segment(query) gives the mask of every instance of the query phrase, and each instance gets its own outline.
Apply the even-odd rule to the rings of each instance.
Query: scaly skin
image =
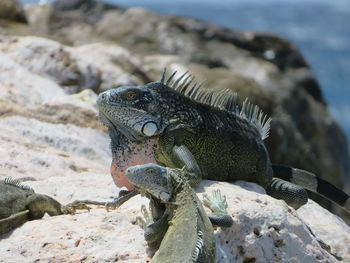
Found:
[[[189,184],[185,175],[185,171],[181,169],[170,169],[154,164],[145,164],[131,167],[127,169],[126,174],[127,178],[142,192],[151,198],[156,198],[160,202],[165,204],[165,210],[163,216],[157,221],[147,226],[145,230],[145,236],[147,241],[152,244],[161,242],[158,250],[152,258],[152,263],[184,263],[188,262],[207,263],[215,262],[215,242],[213,234],[213,228],[208,216],[206,214],[201,203],[196,194]],[[216,222],[221,222],[225,226],[230,226],[233,222],[231,218],[227,214],[225,210],[225,199],[216,198],[216,202],[222,202],[214,207],[220,207],[209,216],[216,219]],[[210,207],[212,199],[206,198],[206,204]]]
[[[113,159],[118,161],[120,166],[126,167],[133,164],[138,160],[148,159],[144,162],[156,162],[161,165],[174,168],[186,167],[190,184],[195,185],[199,183],[202,178],[225,181],[244,180],[256,183],[264,187],[269,195],[284,200],[295,209],[306,203],[308,199],[306,189],[320,194],[333,201],[350,211],[350,200],[348,195],[325,181],[308,172],[294,168],[272,165],[263,141],[268,136],[270,120],[256,107],[245,101],[240,111],[235,103],[235,96],[229,93],[214,94],[191,85],[192,76],[182,76],[173,82],[174,73],[167,81],[164,74],[161,81],[147,84],[143,86],[123,87],[101,93],[97,102],[101,120],[109,129],[111,140]],[[119,186],[126,186],[131,189],[123,171],[119,170]],[[131,160],[121,154],[127,150],[132,150],[138,147]]]
[[[85,201],[76,201],[64,206],[54,199],[46,195],[38,194],[28,187],[21,185],[17,181],[10,179],[5,179],[4,181],[0,181],[0,235],[8,232],[29,220],[33,220],[42,218],[46,212],[51,216],[63,215],[64,214],[74,214],[76,209],[90,209],[85,204],[96,204],[101,205],[105,204],[101,202]]]

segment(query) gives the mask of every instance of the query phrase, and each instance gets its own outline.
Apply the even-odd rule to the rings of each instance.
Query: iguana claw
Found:
[[[152,217],[148,211],[145,205],[142,205],[141,208],[142,217],[140,216],[136,217],[136,224],[140,226],[140,227],[144,229],[148,226],[154,222]]]
[[[63,214],[70,214],[74,215],[77,209],[85,209],[89,211],[90,211],[91,207],[88,206],[88,204],[93,205],[102,205],[106,204],[104,202],[87,200],[76,200],[66,205],[62,205],[62,207],[61,209]]]
[[[226,213],[227,204],[225,195],[222,195],[219,189],[217,189],[212,191],[212,195],[210,198],[207,194],[203,194],[203,204],[206,206],[215,213]]]
[[[136,195],[139,194],[139,191],[135,190],[128,191],[124,190],[121,190],[119,193],[118,197],[113,200],[114,201],[109,202],[105,202],[104,205],[107,211],[109,211],[109,209],[113,209],[112,210],[116,209],[131,198]]]

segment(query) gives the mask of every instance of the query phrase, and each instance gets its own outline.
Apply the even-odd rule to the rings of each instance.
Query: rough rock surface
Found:
[[[232,227],[224,230],[220,229],[216,231],[217,247],[217,261],[222,263],[227,262],[337,262],[337,260],[321,249],[319,249],[319,245],[315,239],[311,234],[303,222],[303,217],[298,215],[293,209],[288,207],[283,201],[275,200],[264,194],[264,190],[260,187],[254,184],[240,181],[234,184],[220,182],[204,181],[198,188],[199,192],[204,191],[208,193],[215,189],[220,189],[222,193],[226,195],[228,204],[228,211],[232,215],[234,222]],[[347,258],[347,248],[343,247],[342,251],[338,250],[339,255],[343,255]],[[346,239],[349,234],[349,230],[347,226],[343,230],[348,232],[341,237]],[[341,228],[345,226],[343,222],[338,222],[337,227]],[[304,209],[308,209],[309,204],[307,204]]]
[[[273,129],[267,143],[273,160],[313,171],[341,187],[345,183],[349,171],[347,146],[344,136],[328,113],[316,82],[301,55],[293,45],[275,36],[227,30],[194,19],[161,16],[140,8],[125,10],[89,1],[62,1],[60,5],[37,5],[26,7],[29,25],[21,28],[0,24],[0,135],[0,179],[10,176],[23,181],[40,193],[48,194],[65,203],[78,199],[108,200],[119,193],[109,174],[109,139],[105,129],[98,121],[95,101],[97,92],[122,85],[135,85],[158,79],[164,66],[182,71],[189,69],[201,80],[207,79],[207,87],[219,89],[229,88],[239,92],[241,100],[248,96],[274,118]],[[313,232],[332,247],[332,252],[344,258],[344,262],[349,262],[350,229],[344,222],[311,201],[297,212],[282,203],[265,195],[260,187],[247,183],[230,184],[205,181],[198,189],[199,193],[219,187],[227,195],[230,211],[236,224],[228,230],[217,230],[218,255],[222,262],[336,262],[334,258],[320,247],[305,225],[310,226]],[[83,211],[73,216],[46,217],[42,220],[28,222],[10,233],[0,237],[0,262],[145,262],[150,254],[143,239],[143,231],[132,222],[140,212],[140,205],[147,202],[146,198],[136,197],[116,211],[107,212],[102,208],[95,208],[90,212]],[[37,36],[19,37],[14,34]]]

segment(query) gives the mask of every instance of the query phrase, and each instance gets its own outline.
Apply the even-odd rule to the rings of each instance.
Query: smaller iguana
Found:
[[[90,209],[86,204],[92,204],[101,205],[105,204],[101,202],[79,201],[75,201],[67,205],[63,205],[51,197],[46,195],[34,193],[34,190],[27,186],[23,185],[18,181],[7,177],[5,180],[0,180],[0,235],[4,234],[8,232],[29,220],[33,220],[42,218],[46,212],[51,216],[67,214],[74,214],[77,209]]]
[[[142,193],[148,196],[152,202],[158,203],[156,209],[158,209],[156,219],[153,210],[152,215],[156,221],[145,227],[145,239],[151,247],[160,243],[160,247],[153,257],[151,263],[185,263],[189,262],[204,263],[208,263],[215,262],[215,254],[216,248],[213,233],[213,225],[224,227],[230,227],[233,223],[232,218],[227,214],[226,209],[227,206],[225,197],[220,194],[219,190],[215,191],[212,197],[204,196],[204,204],[212,210],[213,214],[206,214],[200,201],[188,182],[185,169],[173,169],[160,166],[156,164],[146,164],[129,167],[126,171],[126,176],[131,183]],[[160,203],[164,205],[163,213],[159,214]]]

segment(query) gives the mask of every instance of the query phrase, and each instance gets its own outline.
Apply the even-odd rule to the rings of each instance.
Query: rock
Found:
[[[0,123],[3,129],[11,130],[14,137],[18,136],[19,137],[23,136],[35,142],[39,142],[40,144],[50,146],[57,149],[65,151],[67,153],[83,157],[89,160],[99,161],[107,167],[109,164],[110,151],[107,143],[103,148],[104,143],[108,142],[109,138],[105,133],[88,128],[83,128],[68,124],[53,124],[39,121],[32,118],[28,119],[21,116],[11,116],[11,117],[0,118]]]
[[[22,6],[20,2],[16,0],[1,0],[0,5],[0,19],[4,19],[18,22],[23,23],[27,23],[27,20]]]
[[[55,96],[64,94],[63,90],[55,83],[49,79],[34,74],[27,70],[25,66],[20,65],[15,61],[4,54],[0,51],[0,58],[2,62],[0,66],[1,89],[0,90],[0,101],[20,105],[34,106],[42,103],[42,102]],[[30,92],[27,91],[29,87]]]
[[[304,206],[297,210],[297,213],[302,220],[308,225],[312,228],[313,233],[327,244],[332,247],[332,252],[338,255],[343,257],[343,261],[346,262],[350,261],[349,254],[350,256],[350,245],[349,228],[343,220],[335,216],[328,211],[320,208],[320,206],[311,200],[310,200],[306,206]]]
[[[76,60],[72,58],[69,48],[50,40],[41,38],[26,37],[19,39],[13,38],[2,41],[0,49],[8,57],[16,62],[29,71],[52,80],[59,85],[71,87],[75,92],[80,89],[73,86],[81,86],[93,89],[94,85],[88,82],[91,81],[95,84],[96,80],[91,77],[91,73],[87,70],[87,72],[81,72]]]
[[[298,215],[293,209],[289,207],[282,201],[277,200],[270,197],[265,194],[263,189],[255,184],[239,181],[233,184],[209,181],[204,181],[197,189],[201,196],[203,192],[209,193],[215,189],[220,189],[222,194],[226,195],[228,206],[228,213],[233,216],[234,223],[232,227],[228,229],[219,229],[215,231],[215,235],[217,242],[217,262],[310,262],[338,262],[335,258],[322,249],[320,247],[314,236],[310,232],[303,221],[303,217]],[[348,238],[350,228],[340,220],[336,222],[334,227],[341,231],[347,231],[344,235]],[[347,261],[348,255],[346,245],[337,251],[339,256],[343,256],[345,261]],[[320,214],[323,209],[318,206],[316,207],[321,211],[315,212],[314,216],[320,218]],[[329,220],[336,219],[334,215],[328,214]],[[313,225],[315,224],[310,223],[311,230],[314,230]],[[326,232],[330,233],[333,231],[326,228]],[[307,210],[308,204],[303,208]]]
[[[101,82],[98,91],[103,91],[112,88],[120,86],[140,85],[145,82],[150,82],[149,77],[144,73],[142,60],[137,56],[125,48],[114,44],[102,43],[96,43],[77,47],[71,52],[78,62],[80,67],[84,67],[84,65],[92,68],[94,67],[99,69]],[[89,53],[89,57],[85,55]]]
[[[133,223],[136,217],[140,215],[140,204],[147,204],[147,199],[137,196],[121,206],[118,210],[111,212],[96,208],[89,212],[83,211],[73,216],[44,217],[42,220],[30,221],[8,234],[1,237],[0,244],[0,251],[4,262],[24,262],[33,261],[42,262],[51,261],[55,262],[81,260],[88,262],[112,262],[117,260],[124,262],[144,262],[148,259],[146,244],[143,238],[143,230]],[[240,182],[234,184],[210,181],[204,181],[197,189],[201,196],[206,191],[209,195],[213,189],[220,189],[227,197],[229,213],[233,216],[234,224],[230,229],[219,229],[215,231],[217,246],[218,262],[245,262],[249,261],[270,263],[277,262],[338,262],[334,257],[322,249],[314,237],[303,222],[303,218],[281,201],[276,200],[264,194],[262,188],[252,183]],[[108,193],[112,193],[113,186],[106,182],[111,180],[108,175],[86,176],[88,173],[79,179],[79,188],[75,189],[74,198],[87,199],[108,197]],[[324,213],[324,209],[313,203],[304,207],[314,206],[313,213],[314,218],[321,217],[326,221],[331,223],[332,227],[321,228],[330,238],[333,229],[337,229],[344,238],[349,238],[349,227],[330,213]],[[65,183],[54,176],[52,180],[48,180],[44,183],[35,181],[27,183],[39,192],[44,192],[55,196],[59,201],[67,201],[67,192],[73,191],[70,187],[61,192],[56,186]],[[349,261],[347,247],[333,240],[332,249],[337,248],[336,255],[344,257],[344,262]],[[309,222],[311,229],[316,232],[314,228],[315,223]]]
[[[39,221],[31,221],[26,223],[22,226],[0,240],[2,260],[4,262],[79,262],[145,262],[148,258],[145,252],[145,243],[143,240],[143,230],[138,226],[131,222],[137,210],[129,209],[126,211],[117,211],[108,213],[103,209],[95,209],[88,213],[83,213],[72,216],[66,216],[46,217]],[[132,201],[135,208],[146,201],[139,199]],[[126,217],[125,213],[129,214],[131,218]]]
[[[0,44],[0,55],[3,55],[5,60],[11,60],[6,63],[14,63],[30,72],[51,80],[65,89],[68,93],[75,93],[85,89],[91,89],[96,92],[123,85],[135,85],[140,84],[145,81],[151,81],[143,71],[142,66],[142,61],[125,48],[115,45],[98,43],[74,48],[68,47],[51,40],[33,37],[11,37],[9,38],[3,38]]]

